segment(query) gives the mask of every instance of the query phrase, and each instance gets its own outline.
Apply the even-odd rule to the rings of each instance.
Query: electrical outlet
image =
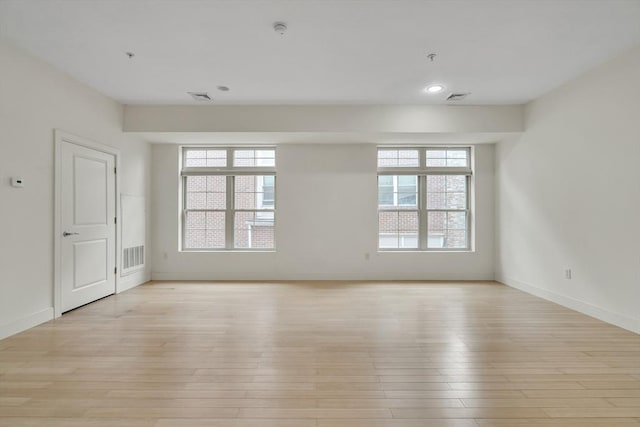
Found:
[[[572,270],[570,269],[565,269],[565,279],[571,279],[572,277]]]

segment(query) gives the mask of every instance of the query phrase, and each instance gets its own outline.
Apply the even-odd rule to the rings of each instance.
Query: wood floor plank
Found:
[[[613,406],[620,407],[636,407],[640,408],[640,397],[635,397],[637,398],[611,398],[607,399]]]
[[[153,419],[143,420],[134,420],[129,418],[121,419],[111,418],[107,420],[103,419],[91,419],[86,417],[78,418],[39,418],[24,416],[26,417],[0,417],[0,427],[155,427],[157,420]]]
[[[463,407],[462,402],[458,399],[347,399],[344,398],[340,399],[318,399],[317,406],[320,408],[422,408],[445,407]]]
[[[316,419],[224,419],[181,419],[161,419],[156,422],[153,427],[316,427]]]
[[[206,408],[180,407],[176,408],[156,407],[149,408],[135,407],[111,407],[107,408],[91,408],[86,410],[85,416],[92,418],[151,418],[155,419],[160,418],[234,418],[238,416],[239,409],[235,408]]]
[[[317,422],[317,427],[426,427],[478,427],[478,424],[472,419],[419,419],[415,420],[409,419],[386,419],[382,420],[364,419],[319,419]]]
[[[478,427],[639,427],[638,421],[633,418],[576,418],[548,419],[476,419]]]
[[[549,398],[545,399],[541,398],[525,398],[521,399],[462,399],[464,406],[472,408],[476,407],[501,408],[522,408],[526,407],[541,408],[582,408],[605,407],[612,407],[613,405],[606,400],[601,398]]]
[[[449,418],[454,419],[461,419],[468,418],[472,419],[489,418],[543,418],[548,416],[542,409],[538,408],[401,408],[397,409],[391,409],[394,418],[410,418],[433,419]]]
[[[617,407],[613,408],[582,408],[578,409],[574,408],[544,408],[544,411],[551,417],[570,417],[574,418],[579,417],[586,418],[590,417],[601,418],[640,418],[640,408],[634,407]]]
[[[361,409],[363,408],[351,409],[319,408],[315,409],[283,409],[261,408],[242,408],[237,416],[240,418],[280,418],[284,419],[291,418],[299,418],[303,419],[308,418],[316,419],[327,418],[369,418],[373,419],[384,418],[391,418],[391,411],[388,409]]]
[[[625,398],[640,397],[640,390],[636,389],[609,390],[605,389],[601,389],[589,390],[586,389],[582,390],[522,390],[522,393],[529,398],[607,398],[614,397]]]
[[[30,400],[30,398],[28,397],[0,397],[0,407],[7,406],[20,406]],[[1,413],[1,408],[0,410],[0,415]]]
[[[222,398],[192,398],[180,399],[176,398],[158,399],[147,399],[143,398],[129,399],[103,399],[57,398],[41,398],[37,399],[31,399],[27,402],[23,402],[21,406],[30,408],[43,407],[99,408],[221,408],[314,408],[318,406],[315,399],[244,399]]]

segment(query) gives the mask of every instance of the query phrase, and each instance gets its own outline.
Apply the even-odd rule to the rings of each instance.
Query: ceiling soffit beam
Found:
[[[472,133],[495,132],[524,132],[524,107],[520,105],[507,106],[124,106],[124,127],[125,132],[349,132],[372,133]]]

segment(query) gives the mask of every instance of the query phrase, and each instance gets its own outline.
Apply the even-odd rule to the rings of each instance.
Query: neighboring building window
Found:
[[[198,147],[182,147],[182,250],[275,250],[275,149],[270,147],[238,148]]]
[[[470,179],[472,174],[470,157],[471,151],[469,147],[418,147],[414,148],[378,148],[378,181],[379,249],[386,250],[400,249],[411,250],[465,250],[470,248],[470,212],[469,205]]]

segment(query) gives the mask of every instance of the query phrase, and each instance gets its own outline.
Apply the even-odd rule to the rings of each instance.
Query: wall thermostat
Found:
[[[23,188],[24,186],[24,182],[22,178],[18,177],[11,177],[11,186],[17,188]]]

